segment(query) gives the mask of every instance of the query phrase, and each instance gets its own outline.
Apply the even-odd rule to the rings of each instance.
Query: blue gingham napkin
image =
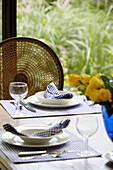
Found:
[[[52,83],[50,83],[47,87],[46,92],[44,94],[45,97],[51,99],[70,99],[74,96],[73,95],[72,93],[68,93],[64,94],[61,95],[58,90],[53,81]]]
[[[62,131],[61,130],[65,128],[69,125],[70,121],[70,119],[66,119],[66,120],[63,121],[63,120],[59,123],[58,123],[52,127],[47,130],[38,132],[34,132],[31,136],[31,137],[34,136],[47,137],[49,137],[58,133]]]
[[[69,125],[70,121],[70,119],[65,119],[67,120],[63,120],[59,123],[58,123],[55,125],[51,127],[47,130],[37,132],[36,130],[33,134],[32,134],[28,136],[25,134],[18,132],[12,125],[8,124],[4,124],[3,127],[6,131],[11,132],[13,134],[20,136],[35,137],[39,137],[37,136],[44,137],[49,137],[58,133],[62,131],[61,130],[65,128]]]

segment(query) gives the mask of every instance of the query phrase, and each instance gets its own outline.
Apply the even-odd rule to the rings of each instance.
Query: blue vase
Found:
[[[104,122],[107,133],[111,140],[113,141],[113,114],[109,117],[107,113],[106,107],[104,106],[102,106],[102,110],[103,114]]]

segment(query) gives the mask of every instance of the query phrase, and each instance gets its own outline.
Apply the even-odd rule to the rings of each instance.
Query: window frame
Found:
[[[16,0],[2,0],[2,40],[12,37],[16,37],[17,33],[16,29],[17,27],[16,19],[16,15],[17,9],[16,11],[17,5],[17,4]]]

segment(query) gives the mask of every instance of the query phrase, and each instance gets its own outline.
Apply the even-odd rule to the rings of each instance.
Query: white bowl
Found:
[[[37,137],[39,136],[34,137],[30,137],[22,136],[20,137],[25,143],[30,144],[39,144],[48,143],[53,137],[57,137],[58,135],[62,134],[62,131],[58,133],[58,134],[50,136],[51,137],[39,137],[41,136]],[[30,135],[34,133],[35,132],[37,132],[47,130],[47,127],[39,126],[29,125],[31,126],[20,126],[15,128],[20,132],[29,136]]]
[[[37,92],[35,95],[36,97],[39,101],[40,102],[47,104],[50,104],[61,105],[69,103],[73,98],[73,97],[70,99],[49,99],[44,96],[45,91],[40,91],[42,92]],[[71,92],[65,91],[59,91],[60,94],[64,94],[69,93]]]

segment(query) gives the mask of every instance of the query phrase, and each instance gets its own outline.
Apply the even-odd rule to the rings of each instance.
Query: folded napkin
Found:
[[[52,127],[45,131],[35,132],[31,135],[32,137],[32,135],[35,136],[48,137],[49,137],[58,133],[62,131],[61,130],[65,128],[69,125],[70,121],[71,120],[67,119],[63,121],[62,121],[59,123],[58,123]]]
[[[49,137],[58,133],[64,128],[65,128],[69,125],[70,121],[69,119],[62,121],[59,123],[58,123],[52,127],[47,130],[38,132],[37,131],[32,134],[28,136],[25,134],[21,133],[16,130],[16,128],[9,124],[4,124],[3,127],[6,131],[11,132],[11,133],[19,136],[34,137],[39,137],[37,136],[44,137]]]
[[[53,82],[51,83],[47,86],[46,92],[44,94],[45,97],[51,99],[70,99],[74,96],[73,95],[72,93],[68,93],[64,94],[61,95],[58,90],[54,83]]]

